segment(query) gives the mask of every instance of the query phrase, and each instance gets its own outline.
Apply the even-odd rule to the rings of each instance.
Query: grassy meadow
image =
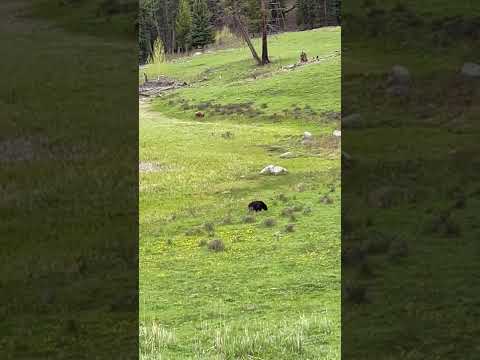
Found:
[[[135,42],[113,41],[66,31],[56,23],[33,17],[30,1],[5,0],[0,3],[1,26],[0,39],[7,49],[2,59],[4,85],[0,90],[0,112],[2,123],[0,139],[1,189],[0,195],[1,233],[0,271],[3,275],[0,284],[2,296],[0,303],[0,352],[3,359],[47,359],[118,358],[119,351],[127,357],[130,350],[136,349],[137,339],[124,334],[134,334],[138,328],[136,308],[137,264],[136,220],[137,198],[131,191],[137,184],[137,128],[138,122],[136,85],[137,74]],[[131,304],[124,294],[129,292],[133,297]]]
[[[342,169],[342,197],[344,209],[342,220],[342,280],[346,290],[342,303],[342,357],[360,359],[472,359],[477,357],[478,347],[472,339],[478,335],[473,307],[479,288],[475,277],[479,270],[478,213],[480,205],[478,178],[479,92],[478,79],[462,76],[461,69],[465,62],[479,62],[478,36],[465,30],[478,21],[478,10],[473,11],[473,2],[457,3],[439,0],[430,2],[407,2],[392,9],[393,1],[371,2],[362,8],[364,13],[377,14],[376,23],[371,16],[349,18],[350,29],[343,28],[342,46],[349,51],[342,61],[342,90],[346,95],[342,101],[343,115],[358,114],[362,120],[361,126],[344,129],[342,150],[351,155],[354,160]],[[393,65],[404,65],[411,73],[411,87],[406,97],[390,96],[387,91],[388,74]],[[358,8],[352,4],[343,11],[354,13]]]
[[[271,66],[256,67],[246,48],[223,49],[142,68],[150,78],[160,75],[187,81],[189,86],[166,93],[155,100],[140,100],[140,357],[145,359],[339,359],[340,346],[340,140],[331,134],[339,128],[340,94],[340,28],[326,28],[321,30],[283,34],[270,38]],[[317,62],[287,71],[283,66],[297,62],[302,49],[310,56],[320,56]],[[288,174],[279,176],[259,175],[260,170],[271,163],[288,169]],[[256,199],[265,201],[269,208],[265,213],[249,214],[246,205]],[[304,131],[312,132],[314,140],[307,144],[301,144]],[[294,158],[279,158],[285,152],[295,153]],[[204,118],[195,118],[197,110],[206,113]],[[220,240],[224,248],[214,247],[214,240]]]

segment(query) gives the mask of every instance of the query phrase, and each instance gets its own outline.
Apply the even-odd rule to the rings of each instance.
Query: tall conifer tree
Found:
[[[214,40],[214,35],[213,28],[210,22],[210,15],[206,1],[207,0],[194,0],[193,6],[192,19],[192,46],[197,47],[203,47],[208,44],[212,43]]]

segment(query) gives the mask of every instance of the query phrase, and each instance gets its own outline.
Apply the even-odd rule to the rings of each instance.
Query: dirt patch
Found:
[[[154,162],[140,162],[139,165],[139,172],[142,173],[147,173],[158,172],[162,171],[163,167],[161,164]]]
[[[165,91],[182,87],[187,86],[187,82],[178,81],[164,76],[160,76],[155,80],[148,80],[139,86],[139,95],[145,97],[158,96]]]

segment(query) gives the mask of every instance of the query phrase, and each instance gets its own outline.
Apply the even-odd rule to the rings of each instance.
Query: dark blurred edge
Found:
[[[421,2],[407,1],[343,0],[342,5],[342,231],[342,359],[478,359],[479,310],[478,306],[480,237],[479,219],[480,201],[480,144],[479,140],[480,90],[480,3],[472,1],[447,1]]]
[[[89,16],[88,12],[82,13],[80,2],[60,2],[2,0],[0,7],[0,24],[2,85],[0,89],[0,273],[0,359],[134,359],[138,357],[138,53],[134,31],[137,8],[131,5],[112,16],[101,11]],[[115,23],[117,16],[125,23],[126,16],[132,19],[130,35]],[[78,23],[70,29],[60,15],[71,7],[71,21]],[[87,31],[93,29],[100,23],[103,32]],[[112,37],[119,28],[123,33]]]

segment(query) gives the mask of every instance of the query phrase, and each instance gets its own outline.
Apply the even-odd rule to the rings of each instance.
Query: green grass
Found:
[[[34,0],[31,9],[32,15],[46,19],[51,22],[56,23],[66,30],[75,33],[83,33],[108,39],[129,38],[133,39],[135,36],[135,23],[137,19],[137,14],[138,6],[134,0],[127,0],[122,2],[105,0],[74,0],[69,3],[66,1]],[[115,10],[112,14],[103,9],[109,8],[108,3],[112,3],[111,7]]]
[[[135,43],[106,41],[88,36],[68,33],[36,19],[16,18],[29,12],[29,3],[16,0],[5,0],[0,3],[0,15],[9,19],[0,35],[1,42],[10,50],[3,55],[4,85],[0,90],[0,113],[3,120],[0,141],[3,147],[11,141],[10,152],[14,160],[6,160],[2,149],[1,164],[2,201],[0,207],[2,236],[0,262],[2,297],[0,316],[0,347],[3,358],[30,359],[35,358],[64,359],[93,358],[97,357],[116,358],[119,352],[128,353],[137,343],[125,336],[138,328],[135,312],[106,310],[105,305],[129,291],[135,291],[136,283],[135,254],[136,244],[135,210],[137,206],[136,198],[125,201],[125,196],[137,183],[136,170],[137,112]],[[66,330],[69,319],[74,319],[78,330],[75,334]],[[86,271],[82,274],[78,270],[78,257],[86,259]],[[102,224],[100,229],[91,224]],[[114,179],[122,178],[121,184]],[[117,233],[112,236],[113,227]]]
[[[387,246],[383,251],[368,252],[365,259],[356,263],[342,264],[342,284],[354,284],[367,292],[367,301],[357,304],[345,298],[342,303],[342,355],[347,358],[364,359],[407,359],[474,358],[477,350],[469,340],[478,336],[471,304],[477,300],[478,287],[474,279],[479,270],[478,226],[474,220],[479,209],[478,180],[475,174],[478,162],[473,154],[478,153],[479,109],[474,99],[478,97],[478,81],[461,78],[460,71],[463,63],[478,60],[479,52],[472,37],[442,33],[435,39],[429,29],[432,22],[445,20],[448,16],[464,14],[466,20],[475,13],[466,11],[466,4],[440,1],[410,3],[407,7],[416,13],[431,12],[424,20],[426,25],[420,28],[392,22],[391,31],[373,37],[367,32],[350,33],[344,37],[344,47],[350,50],[344,58],[342,91],[346,93],[342,106],[349,113],[360,113],[365,121],[364,128],[344,130],[342,148],[357,160],[352,166],[342,171],[342,197],[344,209],[342,247],[345,251],[362,248],[377,235],[394,243],[399,239],[407,245],[408,253],[403,257],[394,257]],[[407,66],[412,75],[412,89],[408,99],[393,98],[385,94],[388,71],[396,64]],[[404,195],[398,198],[388,195],[394,202],[384,208],[371,205],[368,200],[372,193],[384,187],[393,187]],[[448,213],[450,231],[435,225],[439,215]],[[467,202],[462,206],[455,206],[464,195]],[[380,7],[388,7],[393,2],[384,2]],[[364,17],[363,22],[368,23],[371,19]]]
[[[308,32],[285,34],[271,40],[272,66],[256,69],[245,49],[226,50],[147,68],[152,76],[158,73],[191,81],[191,86],[140,106],[140,162],[157,164],[159,171],[140,173],[140,307],[142,359],[338,359],[340,350],[340,181],[339,140],[331,136],[339,121],[328,119],[325,113],[340,111],[340,65],[339,56],[288,72],[277,72],[278,65],[296,62],[302,48],[309,54],[328,55],[340,48],[340,29],[327,29]],[[202,122],[195,119],[196,106],[206,101],[222,106],[252,102],[251,107],[263,113],[253,116],[237,111],[227,115],[208,108]],[[270,209],[247,221],[247,204],[254,199],[264,200]],[[259,175],[260,169],[271,163],[287,167],[288,175],[273,177]],[[213,239],[222,239],[225,251],[212,252],[204,244]],[[313,133],[317,141],[311,146],[301,145],[304,130]],[[294,151],[300,157],[282,160],[279,155],[285,151]],[[254,70],[268,75],[251,82],[248,78]],[[209,80],[196,82],[209,67]],[[334,201],[330,205],[319,201],[326,194]],[[295,224],[293,233],[286,231],[286,225]],[[185,110],[181,107],[187,102],[195,106]],[[271,115],[289,109],[276,119]],[[300,110],[292,112],[292,104]],[[233,136],[221,136],[228,132]]]

